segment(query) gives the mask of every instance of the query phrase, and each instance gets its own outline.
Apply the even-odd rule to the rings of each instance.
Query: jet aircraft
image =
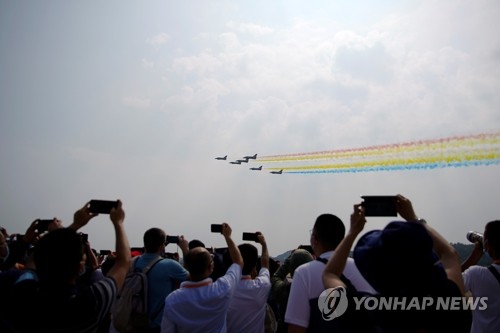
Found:
[[[252,155],[254,156],[248,156],[242,157],[248,160],[249,159],[256,159],[257,158],[257,154]]]
[[[262,166],[258,167],[253,167],[249,169],[251,170],[262,170]]]
[[[283,170],[282,168],[280,171],[272,171],[269,173],[274,174],[282,174]]]
[[[219,160],[226,160],[227,159],[227,155],[223,156],[225,157],[217,157],[214,159]]]
[[[232,164],[241,164],[241,163],[238,159],[237,161],[232,161],[228,163]]]

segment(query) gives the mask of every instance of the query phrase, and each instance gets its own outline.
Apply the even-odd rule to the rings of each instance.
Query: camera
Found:
[[[479,243],[484,244],[484,238],[482,233],[475,231],[469,231],[466,236],[467,240],[472,243],[481,242]]]
[[[165,245],[173,243],[171,244],[178,244],[179,242],[179,236],[168,236],[167,234],[166,239]]]

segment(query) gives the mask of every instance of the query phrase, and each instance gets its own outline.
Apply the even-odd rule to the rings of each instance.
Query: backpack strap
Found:
[[[488,265],[488,268],[490,271],[495,277],[498,281],[500,284],[500,274],[496,269],[494,266],[490,265],[489,267]]]
[[[143,269],[143,273],[147,275],[152,268],[159,262],[164,259],[164,258],[160,256],[160,257],[154,259]]]
[[[356,289],[350,280],[343,274],[341,274],[340,278],[342,282],[347,286],[345,287],[351,288],[355,290],[357,290]],[[316,260],[321,262],[325,264],[325,266],[328,262],[328,259],[319,257],[317,257]]]

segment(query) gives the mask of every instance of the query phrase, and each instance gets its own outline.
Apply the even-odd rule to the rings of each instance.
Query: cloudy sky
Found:
[[[309,231],[319,213],[335,213],[348,224],[352,205],[359,202],[361,194],[404,194],[412,200],[418,215],[427,219],[451,242],[464,242],[467,230],[481,230],[487,221],[500,218],[500,169],[499,165],[474,167],[335,174],[269,174],[269,170],[251,171],[247,168],[258,166],[258,160],[247,165],[232,165],[227,162],[249,154],[270,155],[353,148],[500,131],[500,20],[500,2],[494,0],[386,1],[200,1],[0,1],[0,224],[10,231],[23,233],[33,219],[58,217],[69,225],[74,211],[91,199],[122,199],[126,213],[126,227],[132,246],[141,246],[143,232],[152,225],[164,228],[169,234],[201,239],[208,245],[224,246],[222,236],[210,233],[210,223],[230,222],[236,241],[241,242],[241,232],[261,230],[266,236],[272,256],[309,242]],[[112,225],[106,216],[99,216],[84,228],[94,248],[102,249],[114,247]],[[383,227],[392,218],[369,218],[366,230]],[[228,161],[215,161],[214,157],[228,154]]]

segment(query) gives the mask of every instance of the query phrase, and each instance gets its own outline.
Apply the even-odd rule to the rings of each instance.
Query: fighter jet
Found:
[[[254,156],[248,156],[242,157],[248,160],[249,159],[256,159],[257,158],[257,154],[252,155]]]
[[[272,171],[269,173],[274,174],[282,174],[283,169],[279,170],[281,171]]]
[[[258,167],[253,167],[249,169],[251,170],[262,170],[262,166]]]
[[[238,159],[237,161],[232,161],[228,163],[232,164],[241,164],[241,163]]]
[[[214,159],[219,160],[226,160],[227,159],[227,155],[223,157],[217,157]]]

